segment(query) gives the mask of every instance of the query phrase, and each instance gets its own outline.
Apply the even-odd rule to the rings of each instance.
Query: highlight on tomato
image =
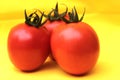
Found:
[[[100,48],[99,41],[98,37],[94,29],[88,24],[82,21],[83,18],[85,13],[85,9],[84,8],[84,12],[81,18],[79,20],[76,8],[74,7],[72,10],[72,12],[68,12],[69,19],[67,19],[64,17],[61,18],[66,24],[59,25],[58,27],[53,30],[51,37],[51,44],[52,54],[57,63],[65,72],[75,75],[82,75],[87,73],[92,70],[95,65],[97,62],[99,56],[99,52]]]
[[[49,54],[50,46],[50,38],[49,33],[45,26],[42,25],[44,25],[46,21],[42,21],[44,14],[43,12],[41,15],[38,14],[39,10],[36,10],[32,13],[28,15],[25,9],[25,23],[21,23],[13,27],[10,31],[8,37],[8,42],[7,47],[8,45],[8,51],[10,59],[14,66],[15,66],[19,69],[23,71],[32,71],[36,70],[42,66],[42,65],[45,61]]]

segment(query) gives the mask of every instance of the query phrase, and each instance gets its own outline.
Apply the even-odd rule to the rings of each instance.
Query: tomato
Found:
[[[53,32],[51,39],[51,46],[53,55],[55,59],[60,66],[62,68],[69,73],[74,74],[82,74],[87,72],[92,69],[94,65],[95,65],[98,58],[99,52],[99,42],[96,34],[93,30],[88,24],[82,22],[80,23],[73,23],[66,25],[62,25],[56,28]]]
[[[31,25],[36,22],[30,22],[30,24],[25,24],[29,22],[28,20],[28,22],[19,24],[12,28],[9,33],[8,38],[8,50],[10,59],[15,66],[19,69],[23,71],[32,71],[38,69],[45,61],[49,54],[50,46],[50,38],[48,30],[43,26],[37,27]],[[32,13],[31,17],[33,15]],[[35,17],[36,19],[36,16]]]
[[[60,20],[61,21],[52,21],[54,22],[47,21],[45,25],[46,29],[49,31],[50,35],[50,37],[52,33],[55,28],[60,25],[65,24],[65,22],[64,22]],[[49,55],[52,60],[55,61],[55,60],[52,54],[51,49],[50,51],[50,55]]]
[[[64,24],[65,22],[61,20],[61,17],[67,17],[66,12],[67,14],[68,8],[66,6],[66,11],[60,14],[59,11],[58,7],[58,3],[56,3],[55,9],[54,9],[51,11],[50,12],[48,15],[45,15],[45,18],[46,16],[48,20],[45,24],[45,26],[50,33],[50,36],[52,32],[54,28],[55,28],[60,25]],[[52,13],[53,13],[53,14],[52,15]]]
[[[65,24],[65,22],[61,20],[61,17],[67,17],[66,12],[67,14],[68,9],[66,6],[66,11],[60,14],[58,8],[58,3],[56,3],[55,9],[54,9],[51,11],[50,12],[47,16],[46,14],[45,17],[47,17],[48,20],[47,21],[44,26],[45,26],[48,31],[49,31],[50,35],[50,37],[52,33],[55,28],[60,25]],[[52,55],[52,53],[50,50],[50,57],[53,61],[54,59]]]
[[[81,75],[86,73],[90,71],[95,65],[98,59],[99,55],[99,41],[98,37],[96,33],[92,28],[91,26],[86,23],[82,22],[71,22],[73,23],[65,24],[61,25],[54,29],[51,38],[51,47],[53,56],[58,64],[64,71],[69,73],[72,74],[77,75]]]
[[[60,25],[65,24],[65,22],[60,19],[52,21],[48,19],[48,20],[45,24],[46,29],[49,31],[50,35],[51,35],[54,29],[55,28]],[[66,18],[69,16],[65,15]]]

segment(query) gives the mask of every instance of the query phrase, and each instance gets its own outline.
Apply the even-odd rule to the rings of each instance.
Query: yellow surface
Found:
[[[0,13],[0,80],[120,80],[120,21],[120,1],[118,0],[99,0],[101,1],[95,0],[49,0],[23,0],[4,0],[0,2],[0,8],[1,6]],[[57,1],[60,3],[64,3],[70,7],[71,8],[75,5],[77,8],[79,13],[81,13],[83,7],[87,7],[86,8],[87,11],[83,21],[88,23],[94,28],[98,35],[100,42],[100,54],[99,59],[96,65],[90,73],[86,75],[82,76],[73,76],[68,74],[64,72],[54,63],[49,59],[48,58],[46,62],[42,67],[42,68],[37,71],[28,73],[22,72],[15,68],[9,59],[7,49],[7,39],[9,31],[13,26],[19,23],[24,22],[24,15],[23,13],[24,9],[29,9],[38,8],[46,12],[47,12],[52,9],[51,8],[55,6],[55,4]]]

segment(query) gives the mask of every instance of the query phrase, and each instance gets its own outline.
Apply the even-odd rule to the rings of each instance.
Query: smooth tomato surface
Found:
[[[97,35],[93,29],[87,24],[82,22],[77,22],[79,23],[72,23],[64,25],[60,25],[60,26],[54,29],[51,37],[51,46],[53,55],[59,66],[65,71],[71,74],[78,75],[84,74],[91,70],[95,65],[98,59],[99,53],[99,41]]]
[[[51,35],[54,29],[60,25],[62,25],[66,23],[60,20],[55,20],[57,21],[47,21],[47,23],[45,23],[45,26],[48,31],[49,31],[50,35],[51,38]],[[53,57],[51,50],[50,51],[50,55],[49,55],[52,60],[55,61],[55,59]]]
[[[45,25],[46,29],[50,32],[50,35],[54,29],[55,28],[60,25],[64,24],[66,23],[60,20],[55,20],[57,21],[47,21],[47,23],[45,23]]]
[[[48,31],[43,27],[37,28],[33,27],[23,23],[24,24],[20,24],[12,28],[8,36],[8,50],[10,58],[13,64],[18,68],[24,71],[30,71],[34,70],[38,68],[43,64],[47,57],[49,52],[50,47],[49,43],[50,39]]]

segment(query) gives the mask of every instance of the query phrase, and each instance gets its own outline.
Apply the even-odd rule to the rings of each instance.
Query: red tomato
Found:
[[[52,53],[59,66],[65,71],[71,74],[78,75],[84,74],[90,71],[95,65],[98,59],[99,53],[99,41],[97,35],[94,30],[90,27],[91,26],[83,22],[79,22],[77,23],[73,23],[65,24],[61,25],[54,29],[51,37],[51,45]]]
[[[55,8],[51,11],[50,12],[47,16],[46,14],[46,16],[48,20],[46,24],[45,25],[45,26],[48,30],[50,33],[51,34],[54,28],[55,28],[60,25],[65,24],[65,22],[61,20],[61,17],[69,18],[68,17],[67,13],[68,9],[66,6],[66,11],[60,14],[59,11],[58,7],[58,3],[57,2]],[[52,14],[53,12],[53,16]]]
[[[27,26],[29,25],[22,23],[24,24],[20,24],[11,29],[11,30],[8,37],[8,49],[10,58],[14,65],[18,68],[24,71],[29,71],[34,70],[38,68],[43,64],[47,57],[49,52],[49,35],[47,30],[43,27],[38,28]]]
[[[50,38],[53,31],[56,27],[60,25],[65,24],[64,22],[60,20],[61,21],[56,21],[50,22],[52,21],[47,21],[47,23],[45,25],[46,28],[49,32]],[[49,55],[52,60],[55,61],[55,60],[52,54],[51,49],[49,53],[51,54]]]
[[[35,15],[35,20],[32,21],[34,22],[30,22],[30,16],[29,18],[28,16],[29,19],[27,19],[27,16],[26,18],[28,21],[25,23],[20,24],[17,25],[10,30],[8,37],[8,50],[10,58],[12,62],[15,66],[21,70],[26,71],[32,71],[38,69],[44,62],[48,56],[49,55],[50,45],[50,38],[48,30],[47,29],[46,30],[44,26],[38,27],[38,24],[35,28],[35,26],[32,26],[32,24],[34,25],[39,23],[40,25],[40,22],[37,23],[37,21],[41,21],[36,19],[39,19],[37,14],[35,12],[30,15],[31,16],[33,16],[35,13],[36,17]],[[27,24],[26,23],[30,23],[29,25]]]
[[[50,36],[52,32],[54,28],[55,28],[60,25],[64,24],[66,23],[61,20],[56,20],[54,21],[50,22],[52,21],[47,21],[47,23],[45,25],[46,29],[50,32]]]
[[[48,20],[45,24],[46,29],[49,31],[51,37],[51,34],[56,27],[60,25],[65,24],[65,22],[61,20],[61,17],[63,17],[67,18],[69,16],[66,15],[68,10],[67,6],[66,9],[66,11],[60,14],[59,11],[58,7],[58,3],[57,2],[55,8],[51,11],[50,12],[48,15],[44,15],[46,16]],[[50,50],[50,57],[53,61],[54,59],[51,53],[52,53]],[[52,13],[53,13],[53,14],[52,15]]]

